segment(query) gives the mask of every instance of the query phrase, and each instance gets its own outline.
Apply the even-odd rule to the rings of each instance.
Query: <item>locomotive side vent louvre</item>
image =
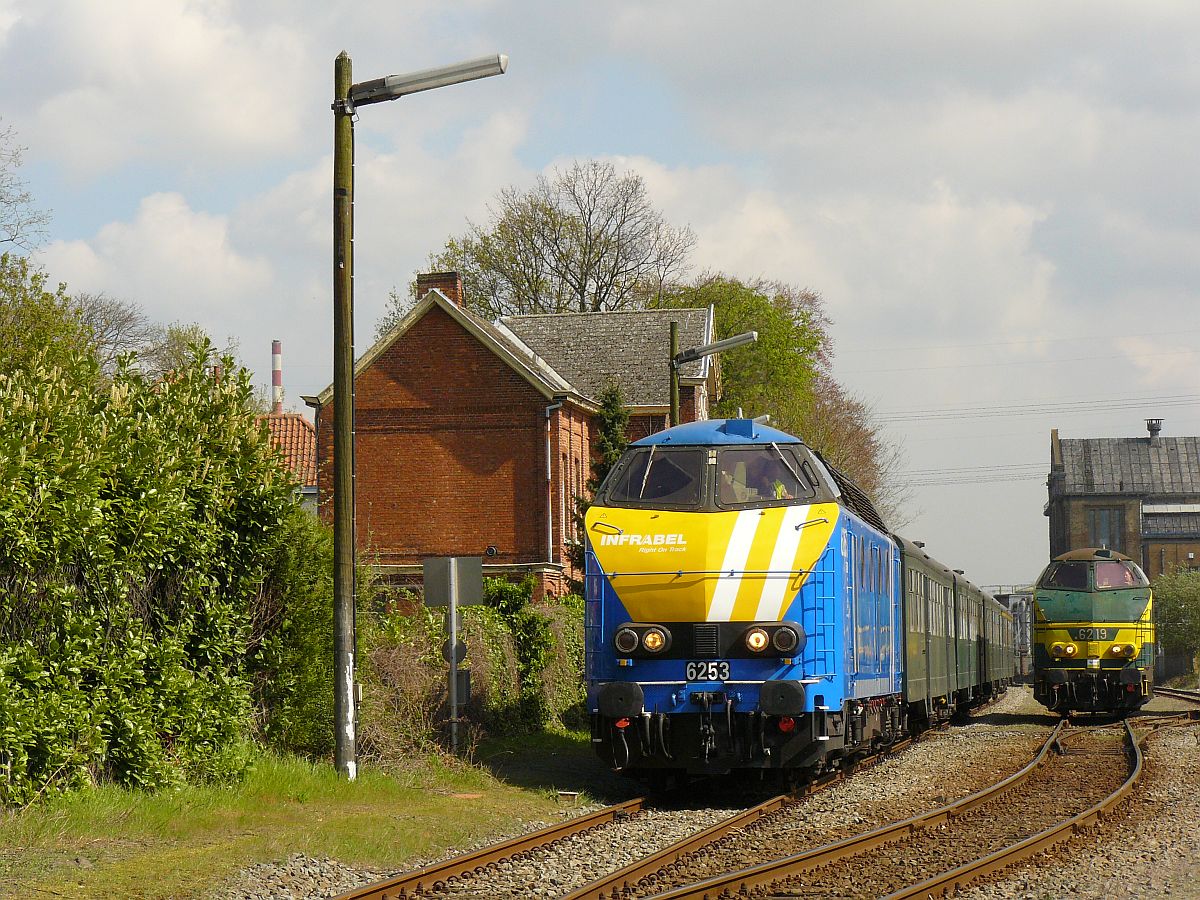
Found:
[[[716,657],[718,653],[718,626],[714,624],[694,624],[693,629],[693,652],[698,657]]]

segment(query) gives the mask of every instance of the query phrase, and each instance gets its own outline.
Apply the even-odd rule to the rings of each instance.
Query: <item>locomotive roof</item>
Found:
[[[749,419],[718,419],[691,422],[672,427],[634,442],[632,446],[666,445],[681,446],[735,444],[803,444],[799,438],[776,429]]]
[[[1131,561],[1131,557],[1125,555],[1119,552],[1105,548],[1079,548],[1055,557],[1053,561],[1079,561],[1108,560],[1113,559],[1118,560]]]

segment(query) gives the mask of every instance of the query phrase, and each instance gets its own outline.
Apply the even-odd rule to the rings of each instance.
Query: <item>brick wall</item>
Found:
[[[356,378],[356,508],[358,548],[384,565],[414,565],[432,555],[482,555],[490,544],[500,552],[488,562],[511,564],[546,562],[545,397],[436,306]],[[320,410],[319,485],[323,515],[331,515],[333,404]],[[552,418],[553,478],[561,472],[558,452],[587,453],[579,411],[569,407],[561,428]],[[553,491],[557,524],[562,510],[557,491]],[[562,562],[560,546],[553,561]]]
[[[540,593],[566,591],[568,578],[583,575],[570,569],[566,546],[581,537],[574,528],[575,499],[585,492],[590,473],[595,422],[587,411],[569,402],[545,415],[550,401],[436,305],[355,378],[356,505],[357,547],[373,563],[384,566],[417,566],[427,556],[483,555],[489,545],[498,549],[488,564],[513,567],[528,566],[538,571]],[[331,517],[333,404],[320,409],[318,420],[318,486],[322,516]],[[631,441],[667,428],[667,413],[632,415],[628,432]],[[435,286],[458,302],[462,283],[454,272],[422,276],[419,293]],[[699,406],[696,386],[681,387],[681,421],[694,421]],[[547,481],[547,438],[550,452],[550,477]]]

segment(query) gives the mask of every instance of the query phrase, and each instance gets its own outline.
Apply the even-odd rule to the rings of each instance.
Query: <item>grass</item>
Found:
[[[532,778],[523,786],[509,784],[484,769],[428,757],[413,761],[413,767],[399,778],[365,768],[354,783],[339,779],[328,765],[313,765],[300,759],[263,755],[242,783],[228,786],[191,786],[154,795],[105,786],[48,801],[0,818],[0,898],[66,897],[81,900],[122,897],[155,899],[199,897],[251,863],[284,859],[292,853],[331,857],[352,865],[391,871],[509,829],[522,820],[555,819],[559,810],[554,790]],[[582,762],[579,743],[585,736],[554,736],[547,751],[539,738],[529,757],[566,754]],[[516,746],[497,752],[519,756]]]

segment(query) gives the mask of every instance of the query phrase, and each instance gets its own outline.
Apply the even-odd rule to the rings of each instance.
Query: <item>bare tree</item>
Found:
[[[15,143],[15,134],[9,126],[0,132],[0,245],[10,244],[27,250],[39,244],[45,235],[45,228],[49,220],[49,214],[36,209],[24,182],[17,176],[16,171],[21,165],[23,149]]]
[[[161,329],[150,322],[144,312],[136,303],[115,298],[103,292],[96,293],[82,292],[71,298],[81,320],[91,331],[95,345],[95,352],[104,372],[111,374],[120,355],[131,352],[139,352],[161,339]]]
[[[449,241],[444,251],[431,260],[437,268],[454,269],[463,274],[468,306],[489,317],[515,313],[601,311],[641,306],[661,295],[665,286],[684,273],[696,238],[689,228],[669,225],[650,202],[642,176],[632,172],[619,173],[611,163],[592,160],[555,171],[553,177],[540,176],[532,189],[522,192],[510,187],[498,195],[491,222],[484,226],[472,225],[465,236]]]

